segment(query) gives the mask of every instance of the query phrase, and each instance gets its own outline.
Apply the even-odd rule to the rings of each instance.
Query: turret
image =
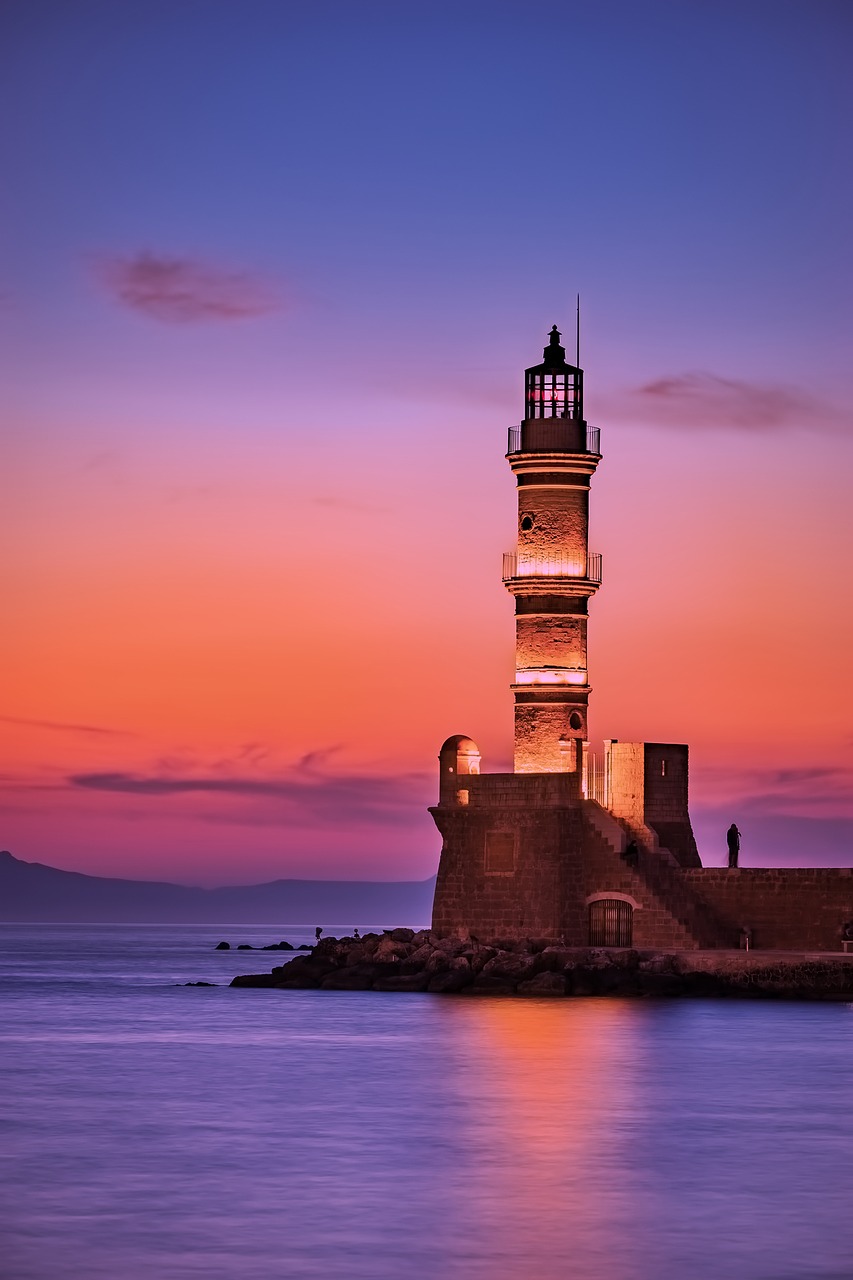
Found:
[[[516,550],[504,556],[503,580],[516,601],[515,746],[515,772],[575,772],[580,790],[583,741],[588,737],[587,716],[588,699],[587,630],[588,601],[601,583],[601,557],[588,549],[588,505],[590,481],[600,459],[598,430],[589,427],[583,416],[583,370],[567,363],[556,325],[551,330],[542,363],[525,370],[525,417],[519,426],[510,428],[507,458],[518,483],[518,541]]]

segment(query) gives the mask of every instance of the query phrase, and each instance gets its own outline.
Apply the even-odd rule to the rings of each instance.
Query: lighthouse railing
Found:
[[[533,451],[548,450],[574,452],[573,448],[566,448],[566,427],[571,425],[571,420],[548,420],[546,425],[537,419],[535,434],[535,445]],[[600,427],[585,425],[585,452],[600,455]],[[513,425],[508,428],[508,437],[507,454],[522,452],[522,425]]]
[[[557,554],[547,557],[536,556],[523,551],[503,552],[503,580],[529,576],[545,577],[574,578],[600,583],[602,579],[602,553],[589,553],[584,561],[582,557]]]

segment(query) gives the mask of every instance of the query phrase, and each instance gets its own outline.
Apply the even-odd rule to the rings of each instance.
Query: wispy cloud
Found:
[[[2,715],[0,718],[0,722],[60,732],[95,735],[129,737],[134,735],[128,731],[97,726],[83,725],[72,723],[57,722]]]
[[[257,317],[281,308],[281,300],[267,282],[247,272],[230,269],[200,260],[145,251],[129,256],[102,256],[93,261],[96,277],[118,302],[153,319],[168,323],[185,324],[212,321],[234,321]]]
[[[161,799],[190,795],[233,797],[255,802],[276,801],[280,821],[340,822],[342,818],[350,822],[410,820],[414,806],[422,805],[427,778],[423,774],[375,775],[364,773],[328,773],[324,767],[333,748],[309,752],[289,769],[277,775],[248,776],[244,773],[224,774],[217,765],[205,773],[185,772],[178,774],[166,767],[154,772],[103,771],[70,774],[65,784],[75,789]],[[266,822],[270,816],[262,811],[259,815]]]
[[[837,410],[799,388],[780,384],[768,384],[724,377],[708,372],[690,372],[661,377],[624,393],[613,406],[632,417],[666,426],[703,429],[724,428],[761,432],[793,427],[828,430],[839,427],[845,419]]]
[[[701,768],[696,771],[695,790],[703,805],[736,804],[741,812],[783,815],[818,813],[837,816],[853,814],[853,770],[843,764],[828,766],[775,768],[746,768],[735,770],[727,768]]]

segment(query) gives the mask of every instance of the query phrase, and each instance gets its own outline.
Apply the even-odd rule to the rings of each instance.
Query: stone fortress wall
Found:
[[[601,458],[599,431],[583,417],[583,370],[569,363],[554,325],[540,364],[525,370],[525,418],[509,431],[507,457],[517,485],[518,529],[516,549],[504,555],[503,582],[515,600],[516,636],[514,773],[482,774],[479,748],[469,737],[448,738],[439,756],[439,803],[430,810],[443,840],[434,904],[433,931],[440,936],[518,939],[547,936],[569,947],[633,947],[675,951],[732,948],[747,944],[764,949],[840,951],[848,933],[853,948],[853,870],[704,869],[701,864],[688,811],[689,749],[683,744],[606,741],[602,774],[588,756],[588,606],[601,584],[601,557],[590,553],[588,531],[590,487]]]

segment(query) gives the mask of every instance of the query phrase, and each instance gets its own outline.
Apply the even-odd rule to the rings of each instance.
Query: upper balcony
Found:
[[[602,578],[602,553],[588,553],[585,563],[581,558],[558,554],[548,557],[539,557],[523,551],[514,551],[503,554],[503,565],[502,578],[505,583],[522,578],[531,577],[570,580],[591,584],[600,585]]]
[[[508,431],[508,454],[523,452],[552,452],[585,453],[600,456],[600,429],[574,419],[550,417],[527,420],[519,426],[511,426]]]

